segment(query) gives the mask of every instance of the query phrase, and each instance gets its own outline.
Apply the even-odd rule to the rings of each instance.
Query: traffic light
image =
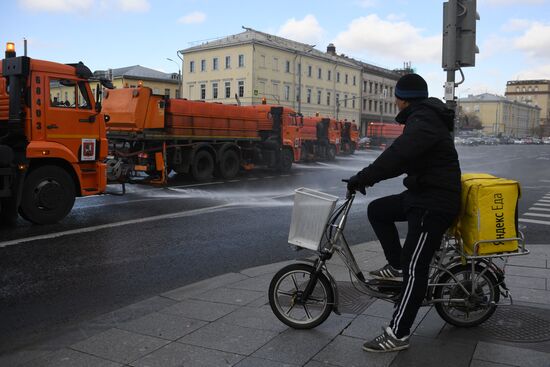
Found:
[[[468,67],[475,66],[475,54],[480,52],[476,44],[476,21],[480,19],[476,10],[477,0],[450,0],[443,4],[443,41],[442,64],[443,69],[448,70],[455,70],[459,67]]]

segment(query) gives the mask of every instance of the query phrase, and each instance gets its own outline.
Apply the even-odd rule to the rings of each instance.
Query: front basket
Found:
[[[312,250],[318,250],[326,225],[338,199],[338,197],[321,192],[306,188],[300,188],[295,190],[295,196],[291,222],[288,241],[291,244]]]

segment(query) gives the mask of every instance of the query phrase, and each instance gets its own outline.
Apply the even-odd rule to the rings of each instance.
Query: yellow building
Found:
[[[180,98],[180,76],[176,73],[167,73],[137,65],[127,67],[97,71],[93,72],[95,77],[102,77],[111,80],[115,88],[135,87],[141,84],[152,89],[154,94],[159,94],[174,98]],[[92,88],[95,96],[95,84]]]
[[[486,93],[475,96],[471,95],[466,98],[461,98],[458,102],[461,113],[470,114],[475,114],[480,120],[483,126],[483,133],[488,135],[499,136],[506,136],[519,137],[534,136],[537,132],[539,126],[540,114],[541,108],[521,102],[513,101],[501,96]]]
[[[505,95],[508,99],[529,104],[530,105],[540,107],[541,111],[540,116],[540,135],[545,136],[550,136],[550,80],[518,80],[507,82]]]
[[[361,103],[362,67],[352,60],[330,53],[321,52],[312,46],[254,30],[246,27],[244,32],[179,51],[183,58],[183,84],[182,97],[194,100],[201,100],[225,103],[240,103],[244,105],[260,104],[264,98],[268,104],[278,104],[290,107],[306,116],[320,115],[357,122],[361,121]]]
[[[362,104],[361,109],[362,111],[361,124],[366,127],[368,122],[395,122],[395,117],[398,111],[394,96],[395,86],[399,78],[405,73],[413,72],[410,68],[404,69],[402,72],[390,70],[363,62],[358,62],[362,67]]]

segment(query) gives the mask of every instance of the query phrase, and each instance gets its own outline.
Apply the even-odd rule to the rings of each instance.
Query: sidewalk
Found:
[[[142,367],[209,366],[265,367],[372,366],[473,367],[550,366],[550,245],[529,245],[530,255],[512,258],[507,270],[507,281],[514,299],[514,305],[499,307],[493,317],[477,328],[461,329],[445,324],[432,307],[422,307],[417,319],[409,350],[391,353],[366,353],[361,348],[364,341],[380,334],[382,326],[387,324],[392,313],[392,304],[357,293],[350,285],[347,270],[335,257],[329,269],[340,284],[342,315],[331,314],[325,323],[312,330],[296,330],[286,327],[273,314],[267,301],[267,290],[273,274],[290,261],[253,268],[212,278],[168,292],[89,321],[62,336],[8,355],[0,356],[0,367],[54,367],[138,366]],[[353,247],[353,251],[362,269],[371,269],[385,264],[379,243],[371,242]]]

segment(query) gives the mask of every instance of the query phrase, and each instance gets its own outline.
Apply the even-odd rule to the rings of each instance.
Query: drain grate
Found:
[[[360,314],[370,305],[374,302],[373,298],[359,291],[353,286],[351,282],[338,282],[339,308],[340,313],[356,314]]]
[[[501,340],[515,342],[541,342],[550,340],[550,318],[545,312],[542,316],[540,310],[526,307],[516,306],[507,306],[503,307],[498,307],[493,316],[478,327],[484,330],[493,337]]]

